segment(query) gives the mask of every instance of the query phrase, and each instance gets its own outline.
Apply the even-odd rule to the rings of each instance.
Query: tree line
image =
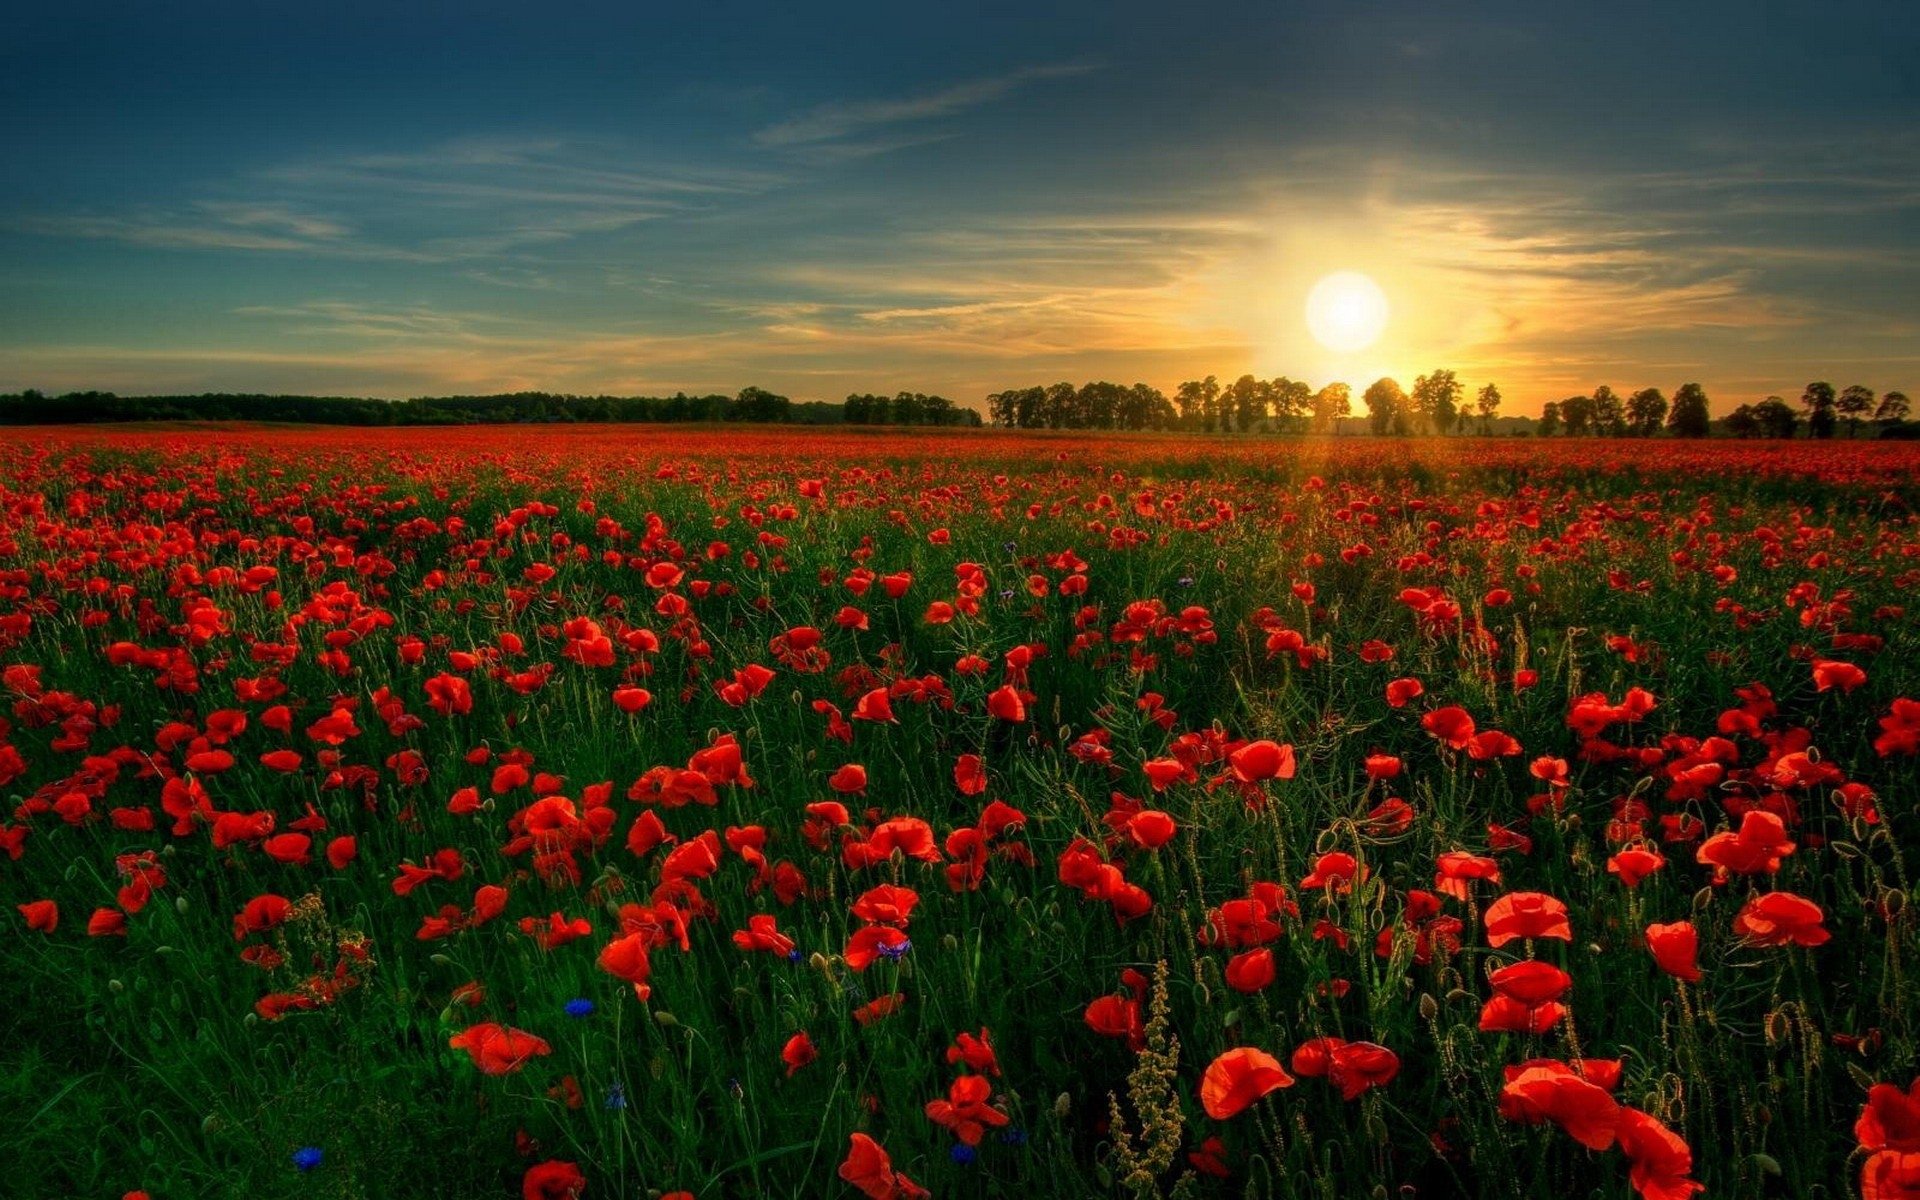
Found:
[[[121,396],[100,390],[49,396],[33,389],[0,396],[0,425],[97,423],[171,420],[280,422],[367,426],[539,423],[678,423],[980,425],[979,415],[942,397],[903,392],[893,398],[855,394],[840,404],[819,401],[796,402],[785,396],[751,385],[734,395],[678,393],[670,397],[590,396],[541,392],[423,397],[397,401],[360,397],[214,393],[191,395]]]
[[[1798,401],[1806,418],[1808,437],[1829,440],[1842,420],[1846,421],[1849,438],[1857,435],[1861,421],[1870,420],[1880,427],[1880,436],[1913,436],[1906,423],[1911,410],[1910,399],[1901,391],[1891,390],[1876,398],[1872,389],[1857,384],[1838,390],[1824,380],[1808,383]],[[1728,432],[1737,437],[1794,438],[1802,415],[1782,397],[1775,395],[1753,404],[1743,404],[1731,412],[1723,422]]]

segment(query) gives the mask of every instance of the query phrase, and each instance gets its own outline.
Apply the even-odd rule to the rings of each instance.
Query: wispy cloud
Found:
[[[765,147],[790,147],[842,140],[874,129],[950,116],[994,102],[1033,82],[1084,74],[1097,65],[1085,60],[1028,67],[997,75],[978,78],[914,96],[825,103],[755,132],[753,141]]]

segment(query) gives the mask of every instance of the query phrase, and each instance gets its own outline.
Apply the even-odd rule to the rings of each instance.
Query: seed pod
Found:
[[[1768,1014],[1765,1024],[1766,1038],[1769,1044],[1777,1043],[1789,1036],[1791,1029],[1789,1020],[1784,1012],[1776,1009]]]

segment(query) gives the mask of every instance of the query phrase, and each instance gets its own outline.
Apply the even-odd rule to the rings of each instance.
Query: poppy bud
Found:
[[[1063,1091],[1056,1098],[1051,1109],[1056,1120],[1065,1121],[1070,1114],[1072,1105],[1070,1094]]]
[[[1418,1002],[1419,1013],[1423,1020],[1430,1022],[1436,1018],[1438,1011],[1438,1003],[1430,993],[1422,992]]]
[[[653,1014],[654,1021],[662,1027],[675,1027],[679,1025],[677,1018],[670,1012],[661,1009]]]
[[[175,897],[175,903],[176,911],[183,915],[189,910],[189,899],[184,895],[180,895]]]

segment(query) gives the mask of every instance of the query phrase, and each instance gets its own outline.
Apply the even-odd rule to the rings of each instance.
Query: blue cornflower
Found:
[[[323,1159],[323,1152],[320,1147],[308,1146],[297,1149],[291,1156],[291,1162],[301,1172],[308,1172],[320,1165]]]
[[[972,1165],[977,1159],[977,1152],[975,1148],[964,1143],[955,1143],[950,1150],[950,1157],[954,1163],[963,1166]]]
[[[797,946],[787,951],[786,958],[789,963],[800,963],[803,959],[802,952]]]
[[[1003,1130],[999,1135],[999,1139],[1003,1144],[1011,1146],[1022,1146],[1026,1144],[1028,1136],[1025,1130],[1016,1126]]]
[[[591,1000],[583,998],[577,998],[568,1001],[564,1007],[564,1012],[570,1017],[577,1019],[583,1019],[593,1014],[595,1006]]]
[[[604,1101],[604,1108],[617,1111],[626,1109],[628,1105],[628,1100],[622,1083],[616,1080],[610,1084],[607,1089]]]
[[[883,945],[878,948],[878,953],[896,962],[905,956],[912,948],[912,943],[910,939],[906,939],[896,944]]]

